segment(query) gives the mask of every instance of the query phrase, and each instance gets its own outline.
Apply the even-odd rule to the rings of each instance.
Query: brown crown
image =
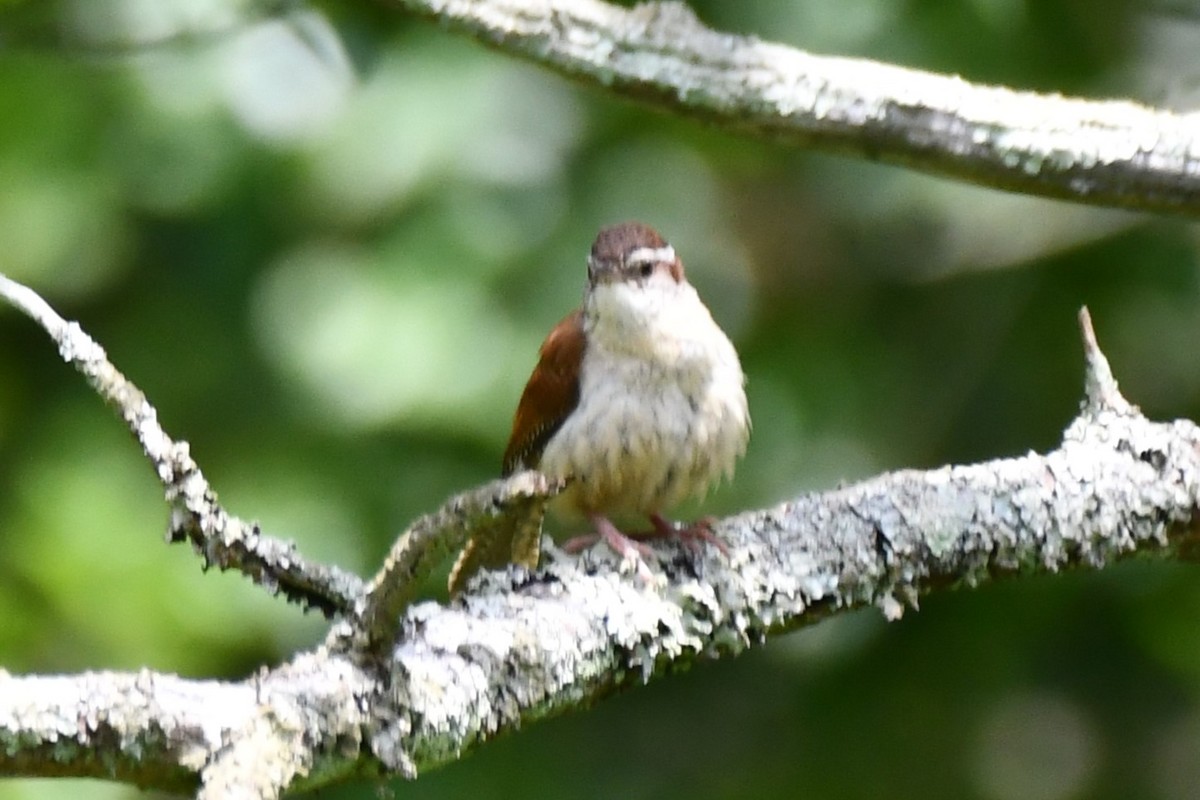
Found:
[[[624,222],[602,228],[591,248],[591,257],[594,261],[620,264],[626,255],[639,248],[662,248],[668,243],[650,226],[637,222]]]

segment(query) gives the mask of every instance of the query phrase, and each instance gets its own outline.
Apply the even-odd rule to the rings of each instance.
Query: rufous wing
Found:
[[[546,444],[579,402],[579,376],[586,342],[581,311],[576,310],[558,323],[540,347],[538,362],[526,386],[518,404],[508,445],[503,456],[502,475],[507,476],[522,469],[536,469]],[[497,568],[514,562],[530,569],[536,567],[540,554],[541,518],[534,525],[528,521],[490,528],[481,535],[472,535],[460,554],[450,574],[449,585],[452,595],[460,591],[468,578],[481,568]]]
[[[579,377],[586,342],[581,311],[576,310],[558,323],[541,346],[539,360],[521,396],[514,418],[509,442],[503,457],[502,474],[506,476],[522,468],[536,468],[546,444],[579,402]]]

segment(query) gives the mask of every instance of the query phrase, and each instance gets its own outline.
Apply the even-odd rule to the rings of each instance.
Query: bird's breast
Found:
[[[699,323],[670,331],[658,331],[637,341],[593,325],[581,367],[579,403],[545,447],[538,469],[553,477],[568,477],[572,480],[562,502],[580,513],[626,514],[666,511],[693,495],[702,495],[723,476],[731,475],[737,458],[744,452],[749,430],[743,375],[733,347],[701,305],[704,317]],[[604,337],[611,333],[618,337],[615,342]]]

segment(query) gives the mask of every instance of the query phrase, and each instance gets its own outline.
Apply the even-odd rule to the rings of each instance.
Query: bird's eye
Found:
[[[649,278],[652,274],[655,266],[651,263],[645,263],[640,266],[639,273],[642,278]]]

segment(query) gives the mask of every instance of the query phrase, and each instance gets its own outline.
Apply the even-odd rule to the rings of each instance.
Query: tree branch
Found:
[[[464,547],[470,538],[484,543],[490,540],[511,541],[514,534],[504,532],[515,527],[527,531],[526,536],[539,537],[547,502],[561,490],[562,485],[535,471],[524,471],[457,496],[435,513],[421,517],[397,540],[380,570],[367,587],[356,622],[364,637],[361,647],[377,656],[394,643],[400,614],[411,604],[423,577]]]
[[[409,603],[412,577],[446,549],[441,536],[458,543],[512,513],[526,513],[556,490],[528,473],[460,495],[414,525],[369,586],[343,590],[350,613],[334,624],[326,644],[240,682],[187,681],[169,675],[97,673],[59,677],[0,675],[0,774],[101,776],[164,789],[199,788],[201,797],[277,797],[286,791],[332,784],[356,776],[398,774],[408,777],[457,759],[473,745],[556,712],[587,707],[617,688],[638,685],[696,659],[731,656],[775,633],[818,622],[829,615],[873,604],[894,620],[927,592],[977,585],[994,577],[1102,567],[1138,551],[1173,555],[1195,546],[1200,498],[1200,427],[1189,421],[1153,423],[1121,397],[1085,312],[1081,313],[1087,369],[1085,403],[1057,449],[1047,453],[926,471],[902,471],[718,521],[713,529],[728,545],[728,553],[695,554],[671,541],[660,542],[653,580],[622,573],[622,561],[603,545],[572,558],[547,545],[545,564],[532,573],[517,567],[476,575],[452,604]],[[179,448],[158,429],[153,407],[110,365],[99,346],[28,290],[0,276],[0,295],[41,323],[99,393],[118,407],[162,474],[174,479]],[[298,561],[295,570],[327,575],[330,568]],[[322,579],[300,576],[295,585],[322,585]],[[204,482],[188,459],[190,480]]]
[[[221,745],[221,732],[238,728],[254,709],[254,694],[248,685],[186,680],[145,671],[136,674],[86,673],[74,676],[14,676],[0,670],[0,775],[96,777],[115,779],[144,787],[178,792],[192,787],[209,754]]]
[[[956,76],[946,76],[859,59],[818,56],[787,46],[707,29],[683,2],[643,3],[630,10],[594,0],[393,0],[397,5],[472,36],[500,50],[525,57],[585,83],[742,134],[894,163],[997,188],[1100,205],[1200,215],[1200,119],[1123,101],[1090,101],[969,83]]]
[[[104,350],[75,323],[64,320],[38,294],[0,274],[0,296],[39,324],[55,342],[63,359],[83,374],[97,394],[117,411],[140,444],[163,486],[170,509],[168,541],[190,540],[196,553],[202,557],[205,568],[214,564],[223,570],[236,568],[272,593],[281,592],[288,600],[320,609],[327,615],[349,611],[363,590],[360,578],[337,568],[308,562],[297,551],[294,544],[264,536],[256,523],[248,523],[227,513],[219,504],[215,493],[190,455],[188,442],[172,440],[159,424],[156,411],[138,388],[111,364]]]

